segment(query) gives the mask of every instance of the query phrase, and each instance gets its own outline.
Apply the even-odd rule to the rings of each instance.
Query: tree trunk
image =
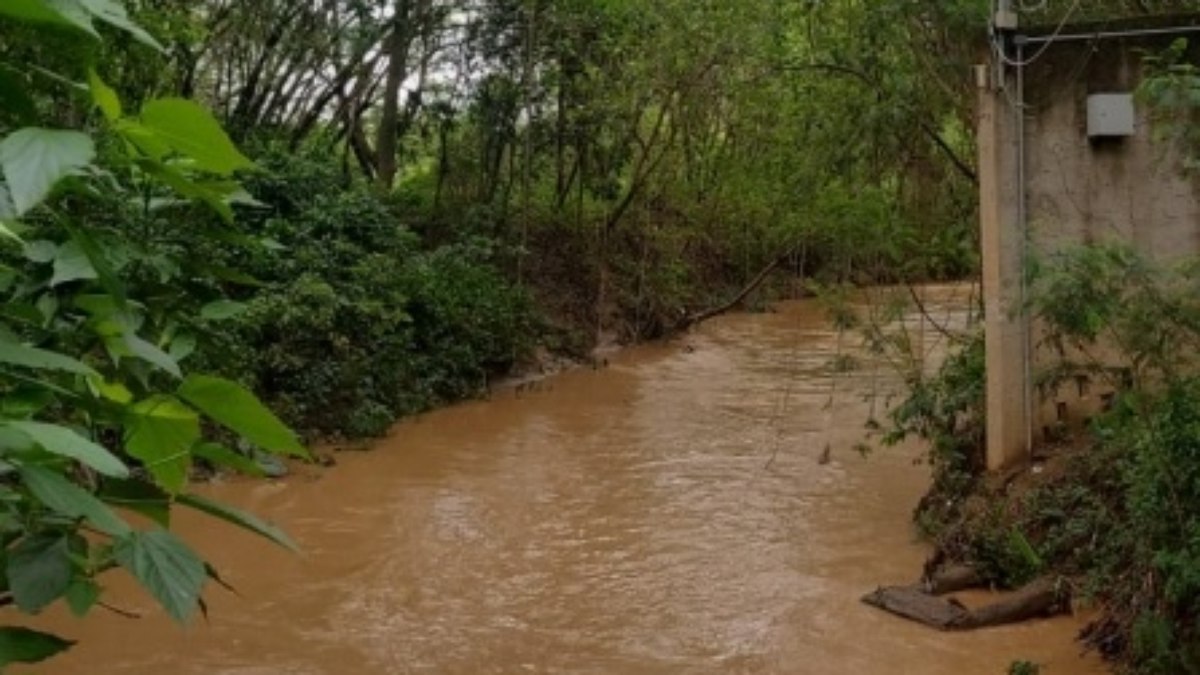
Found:
[[[375,162],[377,186],[383,192],[391,191],[398,169],[397,163],[398,133],[400,109],[400,92],[408,73],[408,53],[412,42],[410,28],[411,0],[396,0],[391,34],[388,40],[387,51],[389,59],[383,97],[383,106],[375,146]]]

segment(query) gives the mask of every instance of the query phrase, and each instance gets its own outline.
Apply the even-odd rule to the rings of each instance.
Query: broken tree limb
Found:
[[[1033,582],[999,601],[971,611],[953,598],[947,599],[936,597],[925,592],[922,586],[882,587],[862,598],[863,602],[893,614],[939,630],[964,631],[1010,624],[1064,613],[1069,610],[1069,602],[1054,579],[1044,578]]]
[[[681,331],[732,311],[744,304],[748,297],[764,284],[771,274],[788,262],[795,254],[797,250],[794,249],[774,259],[757,275],[730,301],[717,307],[686,316],[676,325],[676,329]]]

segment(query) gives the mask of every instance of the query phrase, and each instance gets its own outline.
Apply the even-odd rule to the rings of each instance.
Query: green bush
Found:
[[[910,374],[908,395],[893,411],[888,441],[897,442],[911,435],[929,441],[934,484],[916,517],[948,556],[970,559],[992,583],[1014,587],[1049,572],[1070,578],[1077,597],[1101,602],[1107,612],[1087,638],[1107,655],[1124,661],[1133,673],[1152,675],[1200,673],[1200,371],[1194,358],[1200,337],[1200,265],[1191,260],[1169,267],[1154,264],[1126,246],[1098,245],[1068,251],[1036,267],[1030,310],[1040,323],[1041,347],[1058,358],[1038,376],[1041,387],[1052,388],[1081,376],[1101,379],[1119,391],[1111,410],[1095,419],[1087,445],[1048,467],[1043,476],[1000,485],[983,480],[984,348],[982,334],[960,348],[933,378]]]
[[[1120,470],[1125,487],[1124,513],[1128,519],[1115,525],[1136,535],[1123,542],[1131,558],[1123,567],[1104,570],[1117,591],[1114,601],[1134,618],[1131,655],[1140,672],[1151,674],[1200,673],[1200,377],[1186,377],[1151,396],[1131,397],[1104,423],[1107,444],[1122,451]]]
[[[960,517],[968,496],[973,492],[985,470],[985,401],[986,383],[985,341],[982,331],[969,337],[943,364],[934,377],[910,376],[907,397],[891,411],[891,424],[883,440],[888,444],[897,444],[912,436],[929,443],[929,461],[933,474],[933,487],[917,509],[917,520],[928,534],[936,535]]]
[[[1083,596],[1102,601],[1108,614],[1091,639],[1109,655],[1127,660],[1132,672],[1153,675],[1200,673],[1200,376],[1192,355],[1200,335],[1200,269],[1193,260],[1169,267],[1154,264],[1126,246],[1098,245],[1067,251],[1037,271],[1031,309],[1042,324],[1043,348],[1050,347],[1059,358],[1039,379],[1047,388],[1080,375],[1103,379],[1119,392],[1112,409],[1094,421],[1090,446],[1054,476],[1004,505],[1005,514],[989,527],[985,518],[971,532],[975,552],[999,564],[1000,574],[1021,575],[1023,557],[1075,578]],[[1005,554],[1003,527],[1027,536],[1027,557]]]
[[[227,370],[249,381],[290,423],[314,433],[361,437],[381,434],[400,416],[479,393],[492,375],[505,372],[530,351],[539,327],[526,294],[506,279],[493,263],[489,247],[459,242],[424,251],[419,238],[400,222],[387,203],[365,187],[342,188],[335,169],[313,161],[275,158],[265,161],[273,173],[250,189],[267,208],[259,211],[255,234],[268,239],[270,246],[232,252],[265,288],[248,303],[247,310],[221,330],[222,351],[235,354]]]
[[[71,647],[72,641],[19,626],[11,613],[38,614],[57,604],[83,618],[103,604],[102,580],[119,569],[133,578],[173,619],[186,624],[206,608],[203,595],[209,580],[224,585],[217,571],[171,530],[172,514],[179,508],[194,509],[294,549],[286,534],[258,518],[190,492],[193,468],[199,461],[256,474],[256,466],[215,441],[232,438],[268,457],[310,458],[298,438],[251,393],[235,382],[192,370],[186,360],[196,343],[191,327],[234,306],[214,295],[188,298],[191,285],[214,286],[202,273],[185,273],[198,251],[213,234],[206,226],[179,227],[180,214],[212,212],[198,223],[217,221],[234,228],[230,202],[240,195],[239,175],[257,168],[237,149],[207,108],[181,98],[150,98],[136,111],[96,74],[103,38],[94,23],[109,24],[153,50],[159,47],[114,1],[28,0],[0,3],[5,42],[0,52],[23,51],[25,58],[0,67],[0,252],[0,561],[0,608],[11,615],[0,627],[0,670],[14,663],[39,663]],[[188,249],[167,242],[188,237],[197,245]],[[69,39],[76,48],[60,52],[53,45]],[[219,350],[209,360],[222,363]]]
[[[1035,663],[1028,661],[1015,661],[1009,666],[1008,675],[1040,675],[1042,667]]]

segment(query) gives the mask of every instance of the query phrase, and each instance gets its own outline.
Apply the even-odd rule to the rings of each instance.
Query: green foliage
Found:
[[[249,392],[236,383],[211,376],[191,375],[183,382],[178,391],[179,396],[210,417],[259,447],[270,452],[297,457],[305,457],[307,452],[288,428],[280,422]]]
[[[1098,377],[1117,389],[1138,388],[1192,373],[1200,324],[1200,265],[1188,260],[1168,268],[1153,265],[1126,245],[1102,244],[1067,251],[1035,270],[1032,310],[1046,325],[1041,346],[1053,349],[1060,361],[1039,377],[1042,387],[1051,387],[1076,376]]]
[[[342,190],[332,167],[315,162],[278,157],[264,161],[270,170],[249,187],[266,209],[246,219],[276,245],[251,252],[242,265],[265,287],[219,326],[220,359],[212,365],[252,384],[291,422],[315,433],[362,437],[382,434],[400,416],[483,392],[490,376],[503,373],[530,352],[539,329],[529,297],[500,274],[486,241],[450,244],[427,251],[386,203],[366,187]],[[198,358],[209,359],[213,350],[201,350]]]
[[[1045,562],[1019,528],[1011,523],[1011,515],[999,510],[992,510],[981,518],[977,517],[972,523],[972,530],[966,554],[984,577],[1000,588],[1016,589],[1036,579],[1048,569]]]
[[[232,524],[236,526],[259,535],[295,552],[299,552],[298,547],[283,531],[253,515],[229,506],[221,504],[197,495],[180,495],[177,499],[177,503],[191,508]]]
[[[6,626],[0,628],[0,668],[15,664],[31,664],[40,663],[70,648],[76,643],[48,634],[23,628]]]
[[[1152,264],[1125,246],[1099,245],[1066,252],[1040,265],[1033,280],[1031,309],[1039,323],[1043,346],[1059,356],[1038,379],[1048,388],[1081,376],[1100,379],[1118,392],[1111,409],[1093,421],[1090,445],[1051,461],[1040,478],[1023,478],[999,491],[979,485],[963,494],[974,507],[937,518],[941,541],[951,554],[972,558],[992,581],[1013,586],[1050,571],[1072,578],[1079,596],[1103,603],[1107,614],[1087,638],[1107,655],[1125,660],[1133,673],[1162,675],[1200,671],[1196,617],[1200,614],[1200,433],[1200,374],[1192,357],[1200,331],[1197,266],[1189,260],[1170,267]],[[934,405],[920,386],[900,410],[953,410]],[[948,428],[948,416],[934,430]]]
[[[918,509],[917,518],[931,534],[937,534],[961,515],[967,497],[976,487],[986,468],[985,457],[986,408],[985,341],[981,331],[972,335],[947,358],[933,378],[917,373],[909,378],[906,398],[890,411],[891,424],[884,437],[885,443],[896,444],[912,436],[930,443],[929,459],[933,472],[933,487]]]
[[[1179,154],[1183,168],[1191,173],[1200,168],[1200,134],[1197,130],[1197,119],[1200,112],[1200,67],[1196,62],[1196,53],[1187,40],[1181,37],[1163,52],[1147,55],[1144,60],[1145,72],[1137,93],[1138,98],[1150,108],[1156,141],[1184,151]]]
[[[151,46],[159,48],[158,43],[147,33],[130,19],[123,5],[117,0],[9,0],[0,10],[0,14],[19,21],[36,22],[54,26],[68,27],[88,34],[98,39],[100,36],[95,27],[95,22],[100,21],[132,35],[139,40]]]
[[[1008,675],[1040,675],[1042,671],[1040,665],[1029,661],[1015,661],[1009,666]]]
[[[183,374],[182,327],[195,322],[189,304],[173,302],[172,292],[187,294],[181,277],[167,273],[181,265],[171,252],[139,238],[127,222],[106,222],[106,206],[141,202],[144,214],[155,201],[180,209],[199,202],[227,219],[233,214],[228,201],[241,190],[232,173],[252,167],[202,106],[179,99],[149,100],[138,117],[125,117],[118,95],[100,80],[89,57],[63,62],[71,71],[56,75],[35,63],[6,70],[5,89],[19,94],[0,99],[0,214],[7,234],[0,304],[0,604],[34,615],[61,600],[82,616],[100,601],[99,576],[120,566],[132,576],[178,621],[187,621],[199,610],[204,584],[215,573],[186,544],[164,529],[136,530],[113,507],[135,510],[165,527],[174,497],[185,490],[194,460],[217,455],[200,451],[207,422],[222,424],[264,452],[306,456],[293,434],[245,388],[220,378]],[[114,0],[21,0],[4,4],[0,14],[40,36],[47,25],[97,36],[95,19],[155,45]],[[0,634],[0,665],[39,662],[70,646],[68,641],[31,631],[6,627]],[[33,120],[44,101],[62,96],[103,113],[101,126],[79,123],[51,129]],[[196,498],[180,496],[180,502],[290,546],[283,534],[253,517]],[[90,85],[61,92],[59,86],[86,75]],[[158,266],[157,280],[150,284],[141,266]],[[45,77],[36,88],[24,77],[36,71]]]
[[[76,609],[92,606],[95,575],[117,565],[132,573],[180,618],[188,616],[203,579],[193,558],[159,530],[133,537],[111,507],[130,508],[166,528],[178,503],[289,544],[268,524],[189,495],[188,476],[197,463],[261,475],[273,455],[303,456],[301,445],[267,407],[304,432],[361,436],[381,433],[399,416],[474,394],[531,353],[538,339],[582,352],[610,331],[630,339],[663,335],[698,310],[719,303],[772,264],[838,289],[848,284],[957,278],[975,271],[971,84],[962,75],[978,55],[966,32],[983,32],[986,4],[978,0],[695,3],[691,0],[497,0],[466,12],[458,2],[370,3],[346,0],[319,3],[129,2],[140,29],[119,0],[11,0],[0,4],[6,36],[0,55],[0,290],[5,296],[0,344],[0,440],[7,487],[32,506],[12,518],[39,526],[13,537],[69,534],[82,524],[107,534],[75,560],[64,597]],[[950,495],[975,479],[981,345],[937,380],[925,381],[907,364],[920,393],[896,419],[898,433],[938,438],[931,455]],[[243,154],[221,128],[265,151]],[[563,334],[548,336],[536,303]]]
[[[1200,632],[1194,619],[1200,614],[1200,449],[1200,377],[1190,375],[1168,385],[1164,391],[1142,394],[1140,402],[1128,401],[1102,424],[1106,444],[1120,450],[1125,522],[1119,524],[1137,534],[1126,545],[1131,565],[1122,570],[1106,570],[1114,584],[1114,602],[1133,616],[1132,659],[1141,672],[1155,674],[1200,672]]]
[[[252,164],[231,142],[220,125],[210,112],[190,101],[174,98],[152,100],[145,105],[141,114],[141,123],[151,134],[156,152],[164,153],[173,151],[189,159],[193,168],[216,175],[227,176],[239,170],[254,168]]]
[[[0,143],[0,162],[12,210],[9,217],[20,217],[43,201],[56,183],[90,164],[96,154],[92,139],[85,134],[73,131],[63,131],[35,128],[24,128],[7,135]]]
[[[199,610],[198,600],[208,576],[205,564],[188,546],[168,531],[162,530],[151,530],[143,532],[134,532],[118,540],[113,548],[112,555],[116,562],[144,586],[164,608],[171,617],[184,624]]]

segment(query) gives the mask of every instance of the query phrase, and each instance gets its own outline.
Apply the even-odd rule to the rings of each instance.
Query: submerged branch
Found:
[[[751,295],[762,286],[772,274],[794,256],[797,249],[793,249],[774,259],[757,275],[730,301],[719,306],[697,313],[686,316],[676,326],[676,330],[685,330],[691,327],[730,312],[742,306]]]

